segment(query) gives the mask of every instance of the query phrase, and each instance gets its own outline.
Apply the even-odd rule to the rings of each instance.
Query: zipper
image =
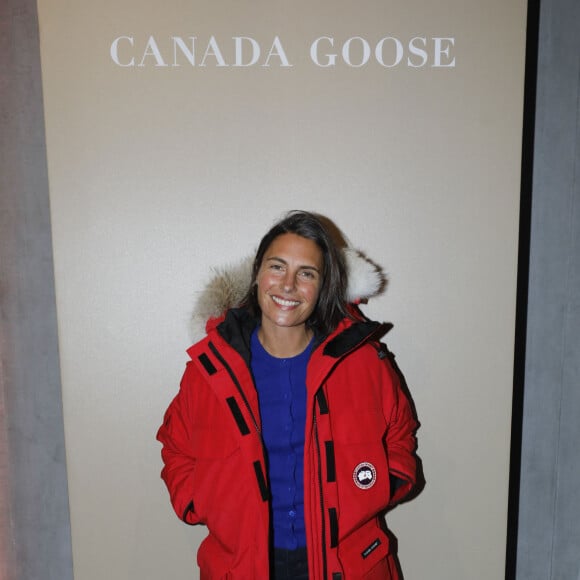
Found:
[[[252,422],[259,439],[262,451],[262,457],[264,460],[264,466],[266,463],[266,448],[259,424],[252,410],[248,400],[234,372],[224,358],[219,352],[213,343],[210,340],[209,344],[209,348],[214,355],[220,362],[226,370],[241,397],[245,407],[250,415]],[[264,497],[264,490],[261,489],[262,496]],[[269,489],[267,489],[267,490],[269,494]]]
[[[323,493],[323,481],[322,466],[321,449],[318,430],[316,404],[313,413],[313,424],[318,463],[318,482],[322,528],[321,533],[322,539],[323,580],[328,579],[328,560],[326,542],[327,531],[326,528],[326,516]],[[380,324],[361,339],[347,351],[343,353],[338,357],[334,366],[338,364],[349,354],[367,342],[371,341],[373,337],[383,330],[385,324]],[[315,396],[320,408],[320,412],[328,413],[328,404],[321,385]],[[333,580],[342,578],[342,573],[333,573]],[[324,383],[325,377],[320,384]]]
[[[250,416],[259,439],[262,452],[262,458],[264,461],[264,465],[266,465],[266,448],[259,424],[255,417],[248,400],[235,374],[230,366],[219,352],[213,342],[209,341],[209,347],[211,351],[227,371],[239,394]],[[271,499],[267,478],[267,474],[263,474],[260,462],[256,461],[253,465],[259,488],[262,500],[269,503]],[[270,511],[268,508],[267,524],[268,528],[267,533],[268,536],[267,543],[270,544],[272,532],[271,528],[272,524],[269,513]],[[268,562],[269,568],[272,562]]]
[[[322,547],[323,569],[323,579],[327,578],[328,569],[326,547],[326,518],[324,506],[322,472],[322,466],[321,453],[316,415],[316,410],[315,408],[313,418],[315,439],[318,462],[318,481],[320,504],[322,528],[321,532],[322,534]]]
[[[248,400],[238,380],[230,366],[219,352],[213,343],[210,340],[209,344],[209,348],[214,355],[220,362],[226,370],[240,395],[245,406],[251,418],[256,431],[258,434],[264,450],[264,444],[262,438],[261,430],[258,422],[255,417]]]

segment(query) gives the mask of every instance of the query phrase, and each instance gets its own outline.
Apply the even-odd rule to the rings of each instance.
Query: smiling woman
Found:
[[[177,515],[188,524],[206,524],[210,532],[197,553],[202,578],[349,580],[354,578],[398,580],[398,564],[381,516],[410,493],[416,482],[416,419],[386,349],[379,341],[387,326],[367,319],[355,304],[376,294],[382,287],[382,273],[360,255],[343,247],[328,219],[306,212],[291,212],[268,232],[261,240],[241,304],[223,304],[223,315],[207,320],[207,336],[188,350],[190,357],[179,392],[170,405],[158,434],[165,466],[162,472]],[[370,281],[350,283],[348,275]]]
[[[287,357],[301,353],[312,338],[313,331],[306,327],[306,322],[312,314],[316,306],[321,286],[321,274],[323,262],[322,252],[315,242],[292,233],[287,233],[276,238],[269,247],[262,261],[256,281],[257,286],[256,290],[258,303],[262,314],[261,326],[258,335],[260,341],[269,353],[278,357]]]

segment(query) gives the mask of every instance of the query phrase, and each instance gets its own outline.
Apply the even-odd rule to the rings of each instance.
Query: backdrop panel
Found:
[[[75,577],[79,580],[195,578],[195,552],[205,530],[185,526],[175,518],[159,475],[161,464],[155,434],[164,410],[177,389],[189,345],[188,322],[192,303],[213,267],[235,262],[253,251],[260,236],[285,210],[299,208],[325,213],[343,229],[352,243],[386,268],[391,279],[386,294],[366,307],[368,315],[395,323],[388,339],[411,389],[422,423],[418,440],[427,484],[419,498],[396,509],[389,518],[407,580],[436,579],[486,580],[503,578],[506,529],[526,4],[522,1],[366,2],[213,2],[171,0],[146,6],[137,1],[39,0],[40,26]]]

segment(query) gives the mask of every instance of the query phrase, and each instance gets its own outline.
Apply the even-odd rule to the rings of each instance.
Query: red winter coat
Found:
[[[364,320],[356,322],[345,319],[333,334],[314,348],[307,370],[307,409],[304,455],[304,502],[309,573],[310,580],[397,579],[398,575],[381,522],[384,511],[407,495],[415,482],[415,421],[408,401],[400,387],[399,380],[375,338],[384,328],[377,323]],[[267,579],[269,575],[269,496],[257,394],[249,367],[249,337],[255,324],[243,309],[236,309],[209,327],[207,337],[187,350],[190,357],[179,390],[168,409],[157,436],[163,445],[162,455],[165,466],[162,472],[176,514],[188,524],[206,524],[209,534],[197,552],[202,579]]]

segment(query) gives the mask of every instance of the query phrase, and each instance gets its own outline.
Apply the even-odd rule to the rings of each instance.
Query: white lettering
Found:
[[[206,60],[209,56],[213,56],[216,60],[216,64],[220,67],[224,67],[228,66],[225,62],[222,55],[218,45],[213,35],[212,35],[209,40],[206,50],[202,59],[199,66],[206,67]]]
[[[147,37],[144,44],[132,36],[119,36],[112,41],[109,49],[111,61],[119,67],[167,67],[169,62],[173,68],[185,65],[204,67],[232,67],[246,68],[259,65],[261,60],[261,67],[293,67],[278,35],[274,37],[269,50],[264,50],[259,41],[249,36],[232,36],[229,45],[219,43],[213,34],[207,42],[202,57],[197,36],[169,36],[160,45],[154,36]],[[341,64],[353,68],[361,68],[373,62],[386,69],[402,66],[413,68],[454,68],[456,64],[454,37],[436,37],[418,36],[402,40],[394,36],[384,36],[375,42],[360,36],[352,36],[343,41],[330,36],[319,36],[310,45],[310,58],[313,64],[321,68],[330,68]]]
[[[192,36],[188,37],[191,41],[191,51],[185,43],[181,37],[172,37],[173,43],[173,62],[172,66],[181,66],[178,62],[177,58],[178,54],[177,50],[178,48],[192,66],[195,66],[195,43],[196,37]]]
[[[455,45],[455,38],[444,38],[434,37],[434,60],[433,67],[455,67],[455,60],[454,56],[449,62],[450,54],[450,47]],[[448,60],[447,64],[442,64],[441,59],[441,55],[445,55]],[[444,41],[448,41],[444,48],[443,46]]]
[[[257,41],[252,38],[248,37],[233,37],[235,42],[235,62],[233,66],[240,67],[245,67],[254,65],[258,60],[260,56],[260,47]],[[251,59],[247,62],[243,62],[243,41],[247,41],[251,46],[252,51],[252,55]]]
[[[364,66],[368,61],[370,57],[370,47],[368,43],[364,38],[358,37],[351,37],[343,44],[342,51],[342,56],[345,63],[350,66],[358,68]],[[350,48],[353,41],[360,41],[362,48],[362,57],[360,63],[357,64],[353,63],[351,59]]]
[[[415,37],[410,40],[409,45],[409,52],[413,55],[420,57],[421,59],[420,63],[415,63],[410,56],[407,58],[407,62],[408,66],[415,68],[419,68],[424,66],[427,62],[428,58],[428,54],[426,50],[425,50],[427,42],[426,37]],[[423,48],[421,48],[416,44],[422,43]]]
[[[134,66],[134,57],[127,63],[121,63],[118,54],[118,45],[120,40],[128,40],[130,45],[133,46],[134,44],[133,37],[123,36],[119,36],[121,37],[116,38],[111,45],[110,50],[110,55],[112,59],[118,66],[125,67],[129,67]]]
[[[270,67],[269,61],[272,56],[277,56],[280,60],[280,66],[285,67],[292,67],[293,65],[289,63],[286,55],[280,40],[278,36],[275,36],[272,46],[269,51],[265,61],[262,66],[265,67]]]
[[[331,47],[335,46],[334,45],[334,39],[330,37],[323,36],[316,39],[311,45],[310,49],[310,53],[311,59],[317,66],[325,68],[326,67],[335,66],[336,60],[336,54],[325,54],[326,60],[325,64],[321,63],[318,57],[318,45],[321,40],[325,40],[329,42]]]
[[[404,51],[403,46],[400,40],[396,38],[392,37],[383,37],[377,44],[375,50],[375,57],[378,63],[382,66],[386,68],[391,68],[397,66],[402,60]],[[388,64],[384,62],[383,53],[383,49],[384,43],[388,40],[393,41],[395,48],[395,56],[392,64]]]
[[[156,63],[155,67],[163,67],[167,66],[162,57],[156,42],[153,36],[150,36],[146,45],[141,61],[137,66],[141,67],[145,67],[145,59],[149,56],[154,56]]]
[[[405,42],[393,36],[384,36],[374,46],[374,60],[381,66],[385,68],[393,68],[405,63],[407,67],[416,68],[425,67],[431,59],[432,67],[455,67],[455,58],[450,52],[455,43],[455,38],[434,37],[430,38],[417,36]],[[367,65],[371,59],[373,45],[365,38],[358,36],[353,36],[343,42],[340,53],[343,63],[350,67],[357,68]],[[335,44],[335,37],[323,36],[315,39],[310,46],[310,59],[317,67],[326,68],[336,66],[338,53],[329,51],[325,52],[320,49],[323,42],[334,48]],[[433,53],[429,51],[431,40],[433,44]]]

